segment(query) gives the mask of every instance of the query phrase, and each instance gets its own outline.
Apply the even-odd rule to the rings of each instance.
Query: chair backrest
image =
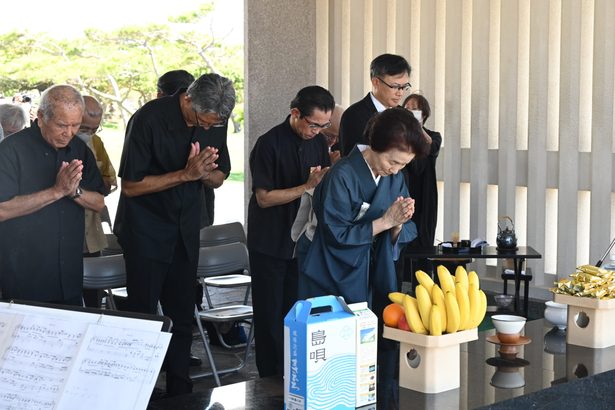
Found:
[[[249,274],[249,263],[248,252],[245,244],[240,242],[200,248],[199,253],[199,258],[197,270],[197,276],[200,278],[238,273]]]
[[[215,246],[237,242],[246,243],[246,235],[243,226],[240,222],[229,223],[209,226],[200,230],[200,246],[203,247]]]
[[[88,289],[106,289],[126,286],[126,276],[123,255],[113,255],[109,256],[104,256],[88,258],[83,259],[84,268],[83,283],[83,288]]]

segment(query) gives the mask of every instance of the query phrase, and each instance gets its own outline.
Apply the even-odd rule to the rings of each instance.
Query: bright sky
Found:
[[[45,32],[55,37],[69,37],[78,36],[82,33],[84,28],[98,28],[104,30],[109,30],[127,25],[138,25],[150,23],[166,23],[168,16],[180,14],[197,9],[202,2],[198,0],[166,0],[152,2],[151,0],[106,0],[77,2],[73,0],[30,0],[26,4],[16,1],[4,1],[2,5],[2,22],[0,26],[1,33],[24,28],[31,32]],[[230,32],[227,42],[243,42],[243,0],[216,0],[216,7],[213,23],[214,30],[219,35],[226,35]]]

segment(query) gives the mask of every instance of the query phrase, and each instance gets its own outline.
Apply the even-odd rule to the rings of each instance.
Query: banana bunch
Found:
[[[584,265],[577,267],[576,272],[570,275],[573,279],[562,279],[554,283],[556,287],[551,289],[552,292],[557,293],[575,296],[596,298],[599,299],[608,299],[615,298],[615,272],[607,270],[591,265]]]
[[[485,293],[479,289],[479,279],[476,272],[472,271],[468,274],[462,266],[458,267],[454,276],[443,266],[438,266],[437,272],[440,285],[434,283],[430,276],[420,269],[415,275],[419,283],[415,290],[415,297],[399,292],[389,293],[390,300],[403,306],[406,319],[412,332],[428,335],[438,336],[444,333],[452,333],[477,327],[482,321],[486,313],[487,301]]]

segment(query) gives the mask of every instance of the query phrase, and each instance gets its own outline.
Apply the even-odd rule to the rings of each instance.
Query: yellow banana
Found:
[[[454,282],[451,275],[447,268],[440,264],[437,268],[437,273],[440,285],[444,293],[449,292],[449,291],[455,293]]]
[[[455,277],[455,283],[461,283],[467,291],[469,284],[468,275],[466,269],[462,266],[461,265],[456,268]]]
[[[432,278],[425,272],[421,270],[418,270],[415,272],[415,276],[420,285],[424,286],[429,293],[431,294],[432,288],[434,286],[434,282]]]
[[[470,316],[469,314],[470,319],[468,325],[468,329],[477,327],[480,323],[479,320],[479,316],[481,313],[481,297],[478,289],[474,285],[469,288],[468,292],[468,296],[470,308]]]
[[[479,278],[476,272],[474,271],[470,271],[468,274],[468,282],[470,286],[474,284],[477,289],[480,289],[480,283]]]
[[[434,306],[438,304],[441,318],[441,323],[442,329],[446,329],[447,323],[446,306],[445,308],[444,294],[440,287],[436,283],[432,288],[431,298]]]
[[[415,291],[419,314],[425,329],[429,330],[430,318],[430,313],[432,306],[431,298],[426,288],[421,285],[417,285]]]
[[[412,332],[423,334],[427,334],[427,331],[423,325],[418,309],[417,300],[409,295],[405,295],[404,298],[404,303],[403,303],[406,319],[410,327]]]
[[[467,290],[459,283],[457,283],[455,288],[456,292],[456,297],[459,308],[460,314],[460,321],[459,330],[465,330],[468,328],[470,317],[470,308]]]
[[[482,322],[486,314],[487,308],[487,298],[485,293],[481,290],[479,290],[480,300],[480,307],[478,312],[477,321],[477,326],[479,326]]]
[[[440,306],[435,305],[431,308],[430,319],[430,334],[434,336],[438,336],[442,335],[442,331],[443,327],[441,321],[441,317]]]
[[[447,318],[447,324],[446,329],[447,333],[453,333],[459,330],[460,317],[460,313],[459,309],[455,295],[451,292],[445,292],[445,302]]]
[[[391,302],[403,305],[404,298],[406,294],[401,292],[390,292],[388,295],[388,297]]]

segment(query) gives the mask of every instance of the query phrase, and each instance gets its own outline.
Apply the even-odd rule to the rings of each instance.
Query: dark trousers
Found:
[[[157,301],[160,301],[164,314],[172,320],[172,338],[165,359],[167,393],[171,396],[192,392],[192,383],[189,377],[189,367],[190,351],[192,340],[192,318],[194,306],[194,288],[197,260],[190,261],[183,245],[181,243],[176,247],[172,262],[166,263],[126,252],[124,254],[127,276],[128,305],[130,310],[137,312],[153,314],[157,312]]]
[[[249,251],[252,280],[252,299],[254,316],[255,358],[260,377],[266,377],[276,375],[283,375],[284,369],[284,318],[297,299],[297,264],[295,259],[289,260],[276,258],[253,251]]]

